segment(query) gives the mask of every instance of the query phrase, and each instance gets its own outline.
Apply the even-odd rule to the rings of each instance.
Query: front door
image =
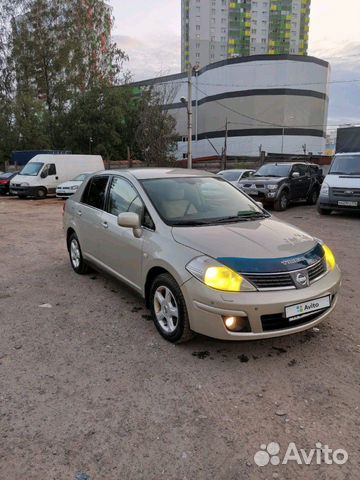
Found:
[[[144,205],[138,193],[130,182],[123,177],[117,176],[113,176],[109,188],[107,207],[102,216],[102,227],[101,242],[99,246],[99,258],[107,269],[141,292],[141,280],[142,276],[141,271],[142,265],[143,235],[140,239],[135,237],[132,229],[119,226],[117,222],[117,218],[120,213],[127,212],[137,212],[142,218],[144,210]]]
[[[299,177],[295,178],[291,176],[291,194],[291,198],[295,200],[298,199],[303,199],[307,197],[309,191],[310,185],[310,175],[309,177],[307,166],[299,164],[293,166],[291,175],[295,172],[299,173]]]
[[[59,178],[57,173],[56,166],[54,163],[49,163],[51,164],[46,164],[43,168],[40,177],[41,178],[40,183],[45,185],[49,194],[52,194],[56,192],[56,188],[59,182]]]

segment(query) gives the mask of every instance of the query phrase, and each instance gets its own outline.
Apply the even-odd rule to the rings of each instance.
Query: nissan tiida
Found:
[[[341,278],[340,272],[331,249],[322,241],[272,216],[248,196],[218,176],[202,171],[179,169],[148,169],[106,171],[91,175],[66,202],[64,209],[64,227],[71,265],[75,272],[83,275],[91,265],[108,273],[127,284],[143,296],[159,333],[170,342],[186,341],[196,332],[220,339],[235,340],[258,339],[286,335],[312,328],[328,316],[335,306]]]

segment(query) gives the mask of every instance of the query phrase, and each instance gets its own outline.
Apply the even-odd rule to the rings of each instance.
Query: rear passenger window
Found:
[[[84,193],[81,202],[98,209],[104,209],[104,204],[107,184],[109,176],[98,176],[92,178],[87,185]]]

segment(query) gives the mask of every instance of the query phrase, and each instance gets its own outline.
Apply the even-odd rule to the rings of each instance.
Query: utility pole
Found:
[[[225,130],[224,146],[223,151],[223,170],[226,170],[227,164],[227,148],[228,130],[228,121],[226,117]]]
[[[192,67],[190,63],[188,66],[188,95],[187,102],[188,124],[188,139],[187,160],[187,168],[192,168]]]
[[[283,155],[284,145],[284,140],[285,128],[283,125],[282,130],[282,137],[281,148],[281,152]]]

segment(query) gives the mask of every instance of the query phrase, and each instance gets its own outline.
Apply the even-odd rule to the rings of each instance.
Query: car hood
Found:
[[[247,184],[249,183],[253,184],[262,183],[260,184],[267,183],[278,183],[282,181],[288,177],[249,177],[249,178],[242,180],[241,179],[239,183],[243,184]]]
[[[359,180],[360,176],[359,175],[355,176],[337,175],[332,174],[328,175],[325,177],[324,182],[330,187],[351,188],[359,188]]]
[[[56,188],[63,188],[75,186],[80,186],[82,182],[83,181],[67,181],[69,182],[65,182],[57,186],[59,187]]]
[[[260,220],[240,222],[231,224],[194,227],[173,227],[172,232],[175,241],[194,249],[203,254],[217,259],[223,263],[239,271],[265,271],[270,259],[271,269],[278,271],[293,270],[297,268],[303,268],[322,258],[323,252],[317,240],[295,227],[273,218]],[[313,252],[309,257],[305,254]]]

